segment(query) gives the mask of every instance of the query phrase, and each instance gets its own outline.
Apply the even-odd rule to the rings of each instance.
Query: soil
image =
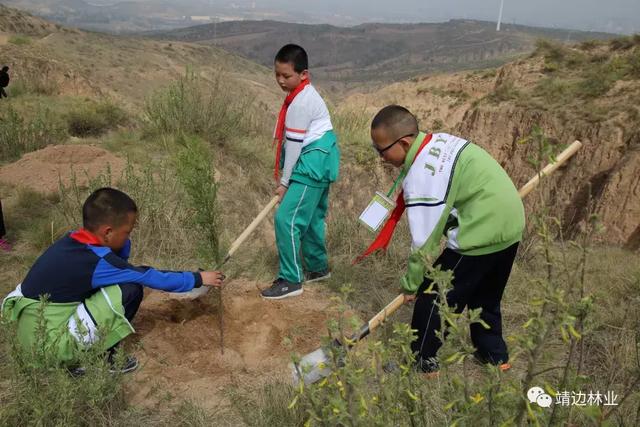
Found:
[[[208,408],[228,403],[225,388],[230,384],[240,384],[258,387],[267,381],[279,380],[290,382],[292,377],[288,367],[292,351],[303,355],[320,347],[320,336],[326,332],[326,321],[331,312],[328,293],[319,286],[307,286],[302,296],[278,301],[268,301],[260,297],[257,283],[239,278],[229,283],[223,290],[224,354],[221,353],[218,310],[218,292],[214,290],[197,299],[175,298],[179,295],[149,290],[134,321],[139,349],[133,351],[143,366],[134,374],[133,383],[129,389],[133,403],[147,406],[157,404],[167,391],[174,397],[193,400]]]
[[[122,174],[126,165],[125,160],[103,149],[94,146],[92,145],[50,145],[43,149],[26,154],[16,162],[0,167],[0,181],[11,185],[27,187],[35,191],[46,193],[57,192],[60,181],[65,186],[70,186],[74,178],[78,186],[86,186],[90,180],[109,171],[113,180],[117,180]]]

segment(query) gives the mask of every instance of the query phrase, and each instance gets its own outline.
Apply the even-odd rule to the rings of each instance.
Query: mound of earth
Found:
[[[320,347],[320,336],[326,333],[326,321],[331,314],[329,295],[320,287],[308,286],[302,296],[278,301],[268,301],[261,298],[256,283],[244,280],[235,280],[227,285],[223,292],[224,351],[221,354],[217,290],[194,300],[176,298],[171,294],[154,291],[147,293],[134,322],[141,349],[134,351],[143,366],[135,375],[129,391],[135,404],[151,405],[166,391],[177,397],[191,399],[206,407],[212,407],[226,402],[225,387],[232,383],[256,386],[275,379],[290,381],[291,375],[287,367],[292,351],[303,355]]]
[[[103,149],[88,145],[50,145],[43,149],[26,154],[18,161],[0,168],[0,181],[11,185],[27,187],[33,190],[44,193],[54,192],[58,190],[60,183],[65,186],[69,186],[75,181],[78,186],[87,186],[90,180],[107,173],[116,179],[122,175],[126,165],[126,161]]]

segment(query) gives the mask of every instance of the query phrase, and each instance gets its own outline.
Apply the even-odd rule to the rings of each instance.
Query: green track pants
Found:
[[[292,181],[275,215],[275,226],[276,242],[279,254],[279,270],[278,277],[293,283],[300,283],[304,281],[303,263],[308,272],[319,272],[328,268],[328,261],[325,243],[325,219],[328,206],[329,187],[320,188]]]

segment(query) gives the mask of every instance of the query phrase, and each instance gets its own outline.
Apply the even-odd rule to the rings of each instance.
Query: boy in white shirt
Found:
[[[322,98],[310,83],[307,54],[302,47],[289,43],[281,48],[275,57],[274,66],[276,78],[279,85],[287,94],[279,115],[273,140],[277,146],[275,170],[276,190],[281,202],[275,217],[276,242],[279,254],[279,273],[271,287],[261,292],[265,299],[279,299],[302,294],[302,284],[327,279],[330,275],[325,244],[325,219],[328,206],[329,185],[337,179],[340,154],[327,107]]]

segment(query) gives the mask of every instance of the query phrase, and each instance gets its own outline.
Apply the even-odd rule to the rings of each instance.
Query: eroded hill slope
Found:
[[[562,220],[570,236],[587,216],[589,200],[606,227],[605,241],[637,249],[640,245],[640,109],[637,102],[640,97],[640,37],[636,36],[605,42],[586,42],[572,48],[541,41],[532,57],[508,64],[496,70],[448,75],[425,76],[389,86],[369,95],[356,95],[349,98],[342,108],[363,108],[371,115],[380,107],[390,103],[404,104],[417,114],[424,129],[445,130],[459,134],[486,148],[498,159],[518,186],[527,181],[535,172],[529,161],[537,153],[535,143],[519,143],[539,126],[552,144],[567,144],[578,138],[585,145],[568,167],[562,169],[550,178],[545,198],[552,213]],[[537,198],[529,198],[528,204],[540,203]]]

